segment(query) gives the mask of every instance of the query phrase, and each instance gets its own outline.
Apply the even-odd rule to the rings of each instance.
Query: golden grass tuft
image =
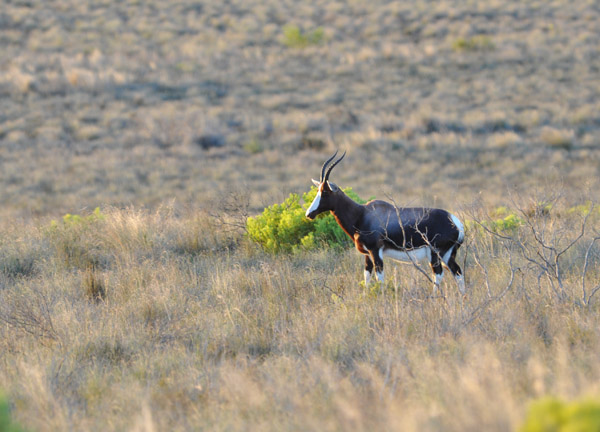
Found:
[[[540,140],[547,145],[554,148],[569,150],[572,148],[575,142],[575,134],[573,130],[563,130],[550,127],[546,127],[541,130],[540,135]]]
[[[95,302],[100,302],[106,299],[106,290],[104,282],[101,276],[94,266],[90,265],[85,271],[83,275],[82,282],[82,286],[85,296],[91,300]]]

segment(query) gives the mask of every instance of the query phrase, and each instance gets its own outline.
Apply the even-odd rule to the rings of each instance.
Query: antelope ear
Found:
[[[320,182],[314,179],[311,179],[313,184],[318,187],[320,186]]]
[[[332,192],[336,192],[340,189],[339,188],[335,183],[327,181],[327,184],[329,188]]]

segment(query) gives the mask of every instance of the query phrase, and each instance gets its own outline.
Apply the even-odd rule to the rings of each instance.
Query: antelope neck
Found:
[[[354,234],[358,229],[357,225],[362,217],[364,211],[364,207],[354,201],[342,192],[337,198],[334,207],[331,211],[340,227],[353,239]]]

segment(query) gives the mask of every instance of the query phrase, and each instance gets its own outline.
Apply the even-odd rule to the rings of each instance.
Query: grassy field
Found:
[[[528,402],[548,394],[570,399],[600,395],[600,307],[598,301],[600,245],[600,119],[600,9],[595,1],[323,1],[226,1],[121,2],[28,0],[4,2],[0,14],[0,389],[7,396],[13,418],[31,430],[348,430],[507,431],[522,423]],[[243,236],[243,219],[295,192],[307,191],[322,162],[338,148],[349,151],[331,179],[365,197],[389,198],[401,205],[437,205],[458,213],[467,224],[467,241],[458,257],[466,269],[468,295],[462,298],[448,276],[443,286],[445,297],[432,298],[428,279],[411,266],[387,266],[388,284],[382,292],[362,287],[362,259],[353,251],[322,250],[275,256],[264,253]]]
[[[569,398],[599,394],[600,305],[597,298],[600,258],[597,208],[587,219],[588,209],[560,209],[519,215],[520,226],[502,222],[505,218],[488,219],[481,209],[473,209],[469,225],[466,263],[468,295],[462,299],[450,277],[443,287],[446,297],[432,298],[427,278],[409,266],[388,267],[389,282],[383,292],[361,286],[362,262],[354,252],[309,252],[286,256],[267,256],[237,234],[226,233],[206,214],[181,214],[167,206],[155,212],[111,208],[79,218],[74,216],[43,226],[14,224],[2,230],[0,288],[0,379],[14,406],[14,417],[33,430],[415,430],[449,431],[510,430],[522,421],[528,401],[549,394]]]

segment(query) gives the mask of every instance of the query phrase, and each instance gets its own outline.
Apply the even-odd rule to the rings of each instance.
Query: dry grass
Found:
[[[0,381],[17,419],[32,430],[508,430],[520,423],[528,400],[551,393],[566,398],[599,393],[598,250],[598,215],[588,218],[583,237],[577,238],[588,202],[600,202],[599,10],[593,1],[501,2],[417,1],[240,1],[111,2],[30,0],[3,3],[0,21]],[[361,261],[354,251],[273,257],[254,249],[235,230],[245,215],[306,189],[325,158],[339,147],[349,151],[333,180],[365,197],[391,198],[403,205],[438,205],[486,223],[471,223],[465,251],[469,296],[460,299],[452,283],[445,285],[446,299],[431,298],[424,277],[413,268],[389,270],[390,284],[381,295],[361,287]],[[483,211],[508,204],[524,223],[503,237],[485,230],[506,216]],[[65,213],[82,213],[86,219],[72,223],[59,220]],[[533,198],[563,191],[560,201]],[[96,206],[102,206],[104,218],[87,218]],[[515,187],[525,199],[510,197]],[[485,203],[469,210],[479,198]]]
[[[60,225],[61,231],[43,226],[3,227],[1,253],[13,262],[32,260],[35,264],[2,268],[0,298],[0,379],[13,404],[15,418],[34,430],[349,430],[510,430],[520,423],[529,400],[549,393],[567,398],[598,393],[599,300],[594,293],[600,259],[597,209],[587,221],[586,232],[579,240],[572,227],[582,226],[588,206],[570,210],[556,205],[550,210],[520,212],[525,225],[496,236],[475,222],[469,224],[466,264],[469,294],[461,299],[453,282],[447,278],[444,298],[431,298],[427,280],[411,266],[388,266],[389,282],[383,293],[361,287],[362,261],[353,250],[339,254],[327,251],[278,257],[263,254],[238,235],[221,229],[211,217],[164,208],[158,212],[106,209],[101,218]],[[544,273],[528,254],[553,246],[560,250],[577,240],[558,262],[561,269],[561,293],[552,269]],[[87,259],[65,259],[65,243],[92,252],[98,264],[92,270]],[[532,231],[557,234],[541,246]],[[470,213],[486,227],[491,225],[481,208]]]

